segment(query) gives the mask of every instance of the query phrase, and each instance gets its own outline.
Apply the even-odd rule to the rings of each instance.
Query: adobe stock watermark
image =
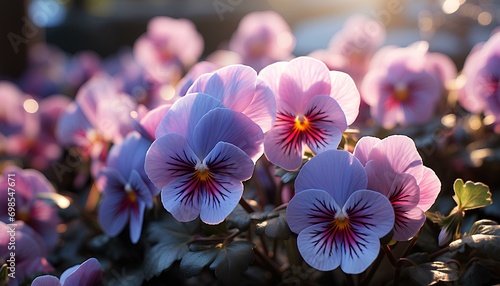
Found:
[[[227,12],[233,12],[236,7],[243,3],[243,0],[213,0],[212,4],[221,22],[222,21],[224,20],[224,14]]]
[[[23,24],[21,30],[21,35],[11,32],[6,35],[15,53],[18,54],[20,45],[27,44],[31,40],[35,38],[40,32],[40,28],[35,25],[34,22],[43,24],[48,22],[51,18],[55,16],[59,13],[62,6],[68,0],[43,0],[38,2],[37,10],[31,13],[31,18],[26,16],[21,19]]]
[[[7,249],[8,257],[6,261],[7,265],[7,274],[10,279],[15,279],[16,271],[16,224],[14,223],[16,219],[16,196],[15,198],[16,190],[16,180],[15,175],[16,174],[12,173],[7,175],[8,188],[7,191],[7,209],[8,219],[10,223],[6,225],[8,228],[7,232],[9,235],[9,240],[7,244]]]

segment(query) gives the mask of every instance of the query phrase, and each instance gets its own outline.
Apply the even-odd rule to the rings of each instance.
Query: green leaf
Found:
[[[188,244],[193,238],[198,229],[199,222],[183,223],[176,221],[173,217],[169,216],[165,220],[158,222],[154,222],[149,225],[147,231],[147,238],[150,243],[156,243],[146,251],[143,268],[144,274],[147,280],[151,279],[153,276],[157,276],[167,269],[177,260],[181,259],[189,251]]]
[[[478,234],[493,235],[500,236],[500,225],[496,222],[491,220],[485,219],[477,221],[471,226],[471,228],[469,234],[470,235]]]
[[[484,207],[492,204],[491,195],[490,191],[488,186],[482,183],[475,183],[471,181],[467,181],[464,185],[463,179],[457,179],[454,184],[454,188],[455,194],[453,198],[457,204],[459,210],[463,211],[478,208]]]
[[[226,285],[234,285],[239,280],[241,272],[242,274],[254,260],[253,244],[247,241],[234,241],[225,247],[220,248],[220,250],[217,256],[210,266],[210,269],[215,270],[216,277]]]
[[[242,206],[238,204],[236,207],[226,219],[227,223],[227,227],[230,229],[232,228],[236,228],[242,231],[244,231],[248,229],[251,223],[251,218],[249,214],[245,211]]]
[[[448,264],[440,261],[436,261],[415,266],[405,267],[401,272],[402,279],[403,278],[409,279],[413,284],[420,285],[435,285],[441,281],[444,282],[458,281],[459,277],[459,271]]]
[[[267,236],[274,239],[284,239],[286,240],[290,238],[291,232],[286,220],[286,216],[285,212],[280,212],[278,216],[262,222],[256,225],[255,234],[259,235],[263,233]]]
[[[452,252],[456,251],[462,253],[466,251],[466,246],[480,251],[487,256],[496,260],[500,260],[500,236],[479,234],[475,234],[470,236],[466,236],[461,239],[452,242],[449,246]]]
[[[191,277],[199,275],[202,272],[203,268],[211,264],[215,259],[219,252],[218,248],[213,247],[209,249],[201,251],[191,251],[185,254],[181,261],[180,266],[181,271],[183,272],[186,277]]]

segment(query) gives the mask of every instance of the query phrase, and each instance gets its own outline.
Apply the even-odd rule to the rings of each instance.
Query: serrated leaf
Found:
[[[147,231],[147,240],[151,243],[157,243],[146,251],[143,268],[145,278],[148,280],[154,276],[158,276],[162,272],[170,267],[176,260],[180,260],[189,250],[187,243],[192,240],[198,228],[198,222],[186,223],[178,222],[170,216],[164,220],[159,222],[154,222],[149,225]]]
[[[480,182],[476,183],[468,181],[464,184],[463,179],[457,179],[454,184],[454,188],[455,194],[453,198],[457,204],[459,210],[463,211],[478,208],[484,207],[492,204],[491,195],[490,191],[488,186]]]
[[[217,256],[210,266],[210,269],[215,270],[216,277],[226,285],[233,285],[240,279],[240,274],[245,271],[254,260],[253,245],[252,243],[245,241],[234,241],[225,247],[220,248],[220,250]]]
[[[444,262],[436,261],[415,266],[405,267],[401,272],[402,276],[409,279],[417,285],[435,285],[441,281],[446,282],[458,281],[459,277],[459,271]]]
[[[498,261],[500,258],[500,236],[493,235],[475,234],[476,235],[466,236],[461,239],[452,242],[449,246],[451,251],[457,251],[462,253],[466,250],[466,246],[476,249],[480,250],[486,255]]]
[[[255,233],[259,235],[264,233],[267,236],[274,239],[284,239],[286,240],[290,238],[291,232],[286,220],[286,216],[284,212],[281,212],[278,216],[265,221],[256,225]]]
[[[191,277],[199,275],[202,272],[203,268],[207,266],[212,263],[215,259],[220,250],[214,247],[207,250],[201,251],[191,251],[185,254],[181,261],[180,266],[181,271],[183,272],[186,277]]]
[[[469,235],[479,234],[492,235],[500,236],[500,225],[496,222],[492,220],[484,219],[482,220],[477,221],[471,226],[470,230]]]

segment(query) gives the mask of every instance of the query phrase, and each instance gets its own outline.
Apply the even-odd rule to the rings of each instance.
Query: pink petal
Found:
[[[275,62],[277,63],[271,64],[264,68],[260,71],[258,77],[266,83],[278,100],[282,94],[279,93],[280,79],[282,75],[288,66],[290,62]]]
[[[379,138],[368,136],[364,136],[358,141],[354,149],[353,155],[358,159],[363,166],[367,165],[366,164],[369,160],[369,155],[374,146],[381,141]]]
[[[424,169],[421,181],[419,182],[420,192],[420,200],[417,206],[425,212],[430,209],[430,208],[434,203],[441,189],[441,183],[439,179],[433,170],[425,166]]]
[[[331,83],[331,91],[330,95],[336,100],[342,109],[345,115],[347,121],[347,125],[352,124],[358,116],[360,103],[360,95],[355,83],[351,77],[347,74],[342,72],[334,71],[330,71]]]

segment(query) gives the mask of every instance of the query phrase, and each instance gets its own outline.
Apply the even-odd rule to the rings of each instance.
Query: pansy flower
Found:
[[[243,17],[239,24],[238,28],[232,36],[229,45],[230,50],[238,53],[241,57],[242,64],[249,65],[259,71],[267,65],[282,60],[286,60],[291,57],[291,53],[295,45],[295,39],[291,31],[290,27],[280,15],[273,11],[260,11],[250,13]]]
[[[15,179],[16,209],[16,219],[24,222],[34,230],[39,233],[48,249],[51,250],[56,246],[59,236],[57,231],[57,227],[60,221],[57,206],[49,204],[48,202],[40,198],[44,193],[55,194],[55,189],[45,176],[37,170],[33,169],[21,169],[16,166],[9,166],[4,169],[0,183],[2,194],[0,198],[0,202],[3,206],[8,206],[8,198],[7,193],[9,185],[8,174],[12,174],[11,178]],[[9,222],[8,210],[7,207],[0,208],[0,221]]]
[[[7,224],[0,221],[0,265],[7,264],[7,267],[15,267],[15,278],[11,279],[7,282],[7,286],[11,286],[24,285],[23,280],[34,274],[53,271],[53,267],[49,263],[46,258],[48,254],[46,245],[43,240],[36,231],[35,231],[23,221],[16,221],[11,224]],[[12,240],[11,236],[15,238],[15,249],[12,249],[12,244],[9,244]],[[13,264],[7,260],[16,260]],[[15,251],[15,256],[11,256],[12,251]]]
[[[191,221],[200,216],[202,221],[208,224],[217,224],[223,221],[237,205],[243,193],[243,186],[242,182],[250,178],[254,169],[254,163],[252,159],[256,160],[262,151],[263,134],[261,128],[249,118],[243,114],[224,107],[221,101],[207,94],[189,94],[175,102],[160,123],[156,132],[156,139],[151,146],[146,156],[145,168],[147,174],[151,180],[161,191],[161,197],[164,207],[179,221],[184,222]]]
[[[201,92],[212,96],[221,101],[226,107],[244,114],[254,121],[262,128],[263,132],[267,132],[274,123],[276,115],[276,101],[272,92],[265,82],[257,77],[256,71],[252,67],[241,65],[232,65],[220,69],[212,73],[207,73],[200,76],[198,78],[187,91],[188,93]]]
[[[274,93],[277,103],[277,116],[276,121],[271,130],[266,135],[264,144],[266,157],[273,163],[288,170],[296,170],[301,166],[304,146],[308,147],[316,154],[329,149],[336,149],[341,140],[342,132],[357,118],[360,100],[360,96],[352,79],[346,73],[331,71],[321,61],[307,57],[300,57],[288,62],[281,62],[270,65],[260,72],[259,78],[265,81]]]
[[[500,115],[500,33],[497,32],[485,43],[475,48],[467,58],[462,72],[465,77],[466,82],[459,94],[459,100],[465,109],[475,113],[484,112],[493,115],[497,122]]]
[[[322,271],[328,271],[340,267],[346,273],[358,274],[364,271],[376,258],[380,249],[380,243],[379,239],[386,235],[393,227],[394,221],[394,214],[386,197],[377,192],[367,189],[367,175],[361,163],[349,152],[340,150],[328,150],[314,157],[302,167],[295,181],[295,195],[289,202],[286,214],[288,223],[292,231],[298,234],[297,243],[299,251],[306,262],[313,267]]]
[[[364,137],[359,140],[353,153],[365,167],[368,178],[368,188],[379,192],[387,197],[391,203],[395,214],[394,234],[393,239],[400,241],[410,240],[419,230],[425,221],[425,212],[432,206],[440,190],[441,182],[432,170],[424,166],[412,139],[406,136],[394,135],[381,140],[374,137]]]
[[[103,272],[101,268],[100,264],[98,260],[94,258],[90,258],[82,263],[69,268],[62,273],[60,279],[54,276],[50,275],[46,275],[40,276],[34,279],[31,286],[67,286],[102,285],[103,276]]]
[[[145,208],[151,208],[153,203],[153,197],[159,192],[149,180],[144,169],[144,164],[146,153],[150,145],[151,141],[143,138],[136,132],[131,132],[121,143],[113,146],[110,151],[105,167],[100,172],[97,180],[99,189],[103,192],[103,198],[99,207],[98,216],[99,222],[105,232],[111,236],[115,236],[119,234],[128,222],[129,224],[131,241],[135,243],[139,240],[141,233]]]
[[[204,45],[202,36],[197,31],[194,23],[186,19],[176,19],[168,17],[156,17],[148,21],[147,32],[138,38],[134,45],[134,55],[137,60],[150,74],[156,81],[163,82],[167,79],[172,79],[179,77],[184,68],[194,64],[201,55]]]
[[[201,61],[192,66],[186,75],[177,83],[176,88],[176,94],[179,96],[183,96],[187,94],[189,89],[197,78],[203,74],[212,72],[217,69],[217,65],[213,63],[206,61]]]
[[[372,60],[370,71],[364,77],[361,88],[362,99],[370,106],[371,115],[378,124],[389,130],[397,125],[406,126],[416,124],[422,124],[430,120],[434,113],[447,81],[452,79],[456,73],[453,63],[443,55],[427,53],[428,46],[427,42],[419,42],[405,48],[387,47],[379,50]]]

